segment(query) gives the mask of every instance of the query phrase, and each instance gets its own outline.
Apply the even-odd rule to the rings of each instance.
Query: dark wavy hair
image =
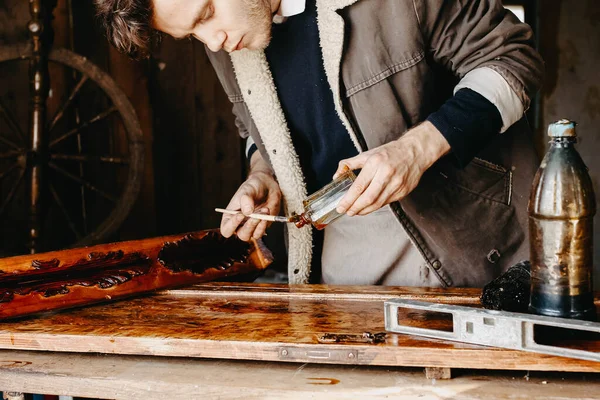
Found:
[[[108,40],[120,51],[127,54],[131,57],[137,59],[141,59],[148,58],[152,49],[160,39],[160,33],[151,27],[151,23],[153,16],[151,0],[94,0],[97,16],[105,31]]]

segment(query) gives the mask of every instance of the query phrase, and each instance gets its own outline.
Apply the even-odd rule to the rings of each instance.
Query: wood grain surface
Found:
[[[217,230],[206,230],[193,233],[123,242],[30,255],[4,258],[0,260],[0,319],[13,318],[35,313],[116,300],[168,288],[185,286],[264,269],[271,263],[273,257],[260,241],[244,242],[235,237],[225,239]]]
[[[212,283],[195,286],[189,289],[165,291],[153,296],[3,323],[0,327],[0,348],[56,351],[213,358],[251,360],[397,366],[599,372],[600,364],[591,362],[525,352],[469,345],[397,334],[388,334],[384,343],[372,344],[364,341],[331,343],[320,343],[319,338],[325,334],[342,334],[348,337],[360,337],[366,332],[376,333],[384,331],[383,301],[393,297],[477,306],[480,292],[475,289],[432,289],[309,285],[299,286]],[[428,316],[421,320],[444,327],[446,319]],[[599,342],[587,343],[588,348],[599,348]]]

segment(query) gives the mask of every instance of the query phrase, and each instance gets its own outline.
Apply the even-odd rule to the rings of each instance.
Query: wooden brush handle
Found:
[[[270,215],[266,214],[252,213],[246,217],[251,218],[262,220],[274,222],[289,222],[288,218],[279,216]],[[231,215],[236,215],[241,214],[241,211],[230,210],[219,208],[215,208],[215,211],[221,213]]]
[[[216,229],[192,233],[132,241],[106,244],[96,246],[0,259],[0,319],[12,318],[34,313],[104,302],[151,292],[159,289],[172,288],[220,279],[225,277],[265,269],[272,261],[272,255],[259,239],[244,243],[236,237],[224,238]]]

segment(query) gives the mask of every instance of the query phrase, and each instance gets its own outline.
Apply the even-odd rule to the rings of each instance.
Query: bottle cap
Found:
[[[563,119],[549,125],[548,132],[549,137],[576,137],[576,129],[575,131],[576,122],[567,119]]]

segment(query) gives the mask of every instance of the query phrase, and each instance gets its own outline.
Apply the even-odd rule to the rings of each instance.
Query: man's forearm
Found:
[[[450,145],[442,133],[428,120],[423,123],[418,125],[409,131],[400,139],[404,146],[410,146],[412,151],[416,152],[421,167],[425,170],[432,166],[435,162],[451,150]]]

